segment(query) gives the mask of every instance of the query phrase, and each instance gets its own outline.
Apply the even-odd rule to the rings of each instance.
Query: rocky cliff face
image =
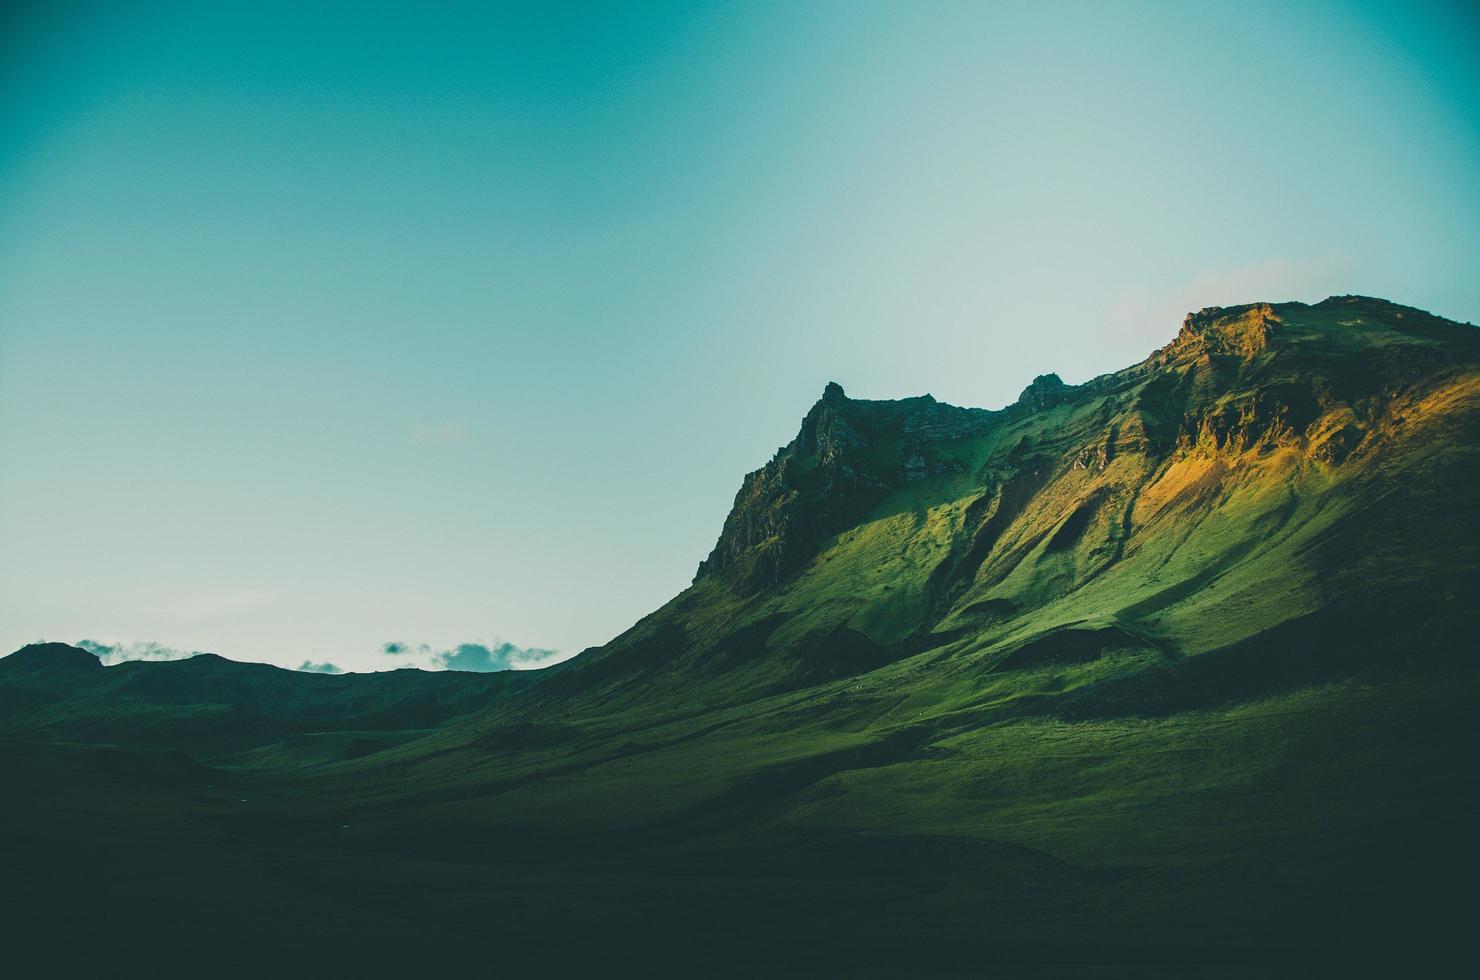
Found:
[[[1417,311],[1362,297],[1339,297],[1312,308],[1292,304],[1207,308],[1187,316],[1177,337],[1141,365],[1073,387],[1052,373],[1035,378],[1014,404],[1000,412],[952,407],[925,396],[897,401],[856,401],[834,382],[806,415],[797,436],[764,467],[746,476],[712,554],[701,564],[695,581],[712,576],[749,592],[775,585],[801,569],[831,537],[860,522],[902,485],[936,476],[964,473],[972,462],[968,442],[1010,422],[1032,419],[1062,407],[1097,403],[1095,423],[1071,434],[1055,433],[1051,459],[1043,436],[1029,433],[993,463],[975,471],[985,491],[1010,482],[1009,500],[1050,468],[1103,472],[1118,455],[1132,454],[1154,464],[1197,451],[1232,454],[1294,446],[1326,464],[1340,463],[1356,448],[1385,413],[1400,375],[1440,368],[1442,352],[1368,350],[1354,325],[1348,351],[1334,350],[1304,324],[1307,309],[1380,318],[1387,328],[1429,330],[1444,322]]]
[[[896,401],[870,401],[850,399],[835,381],[806,415],[796,437],[765,466],[747,475],[713,552],[700,566],[695,581],[714,576],[737,588],[752,591],[775,585],[805,565],[828,537],[855,525],[901,484],[946,472],[962,472],[963,462],[935,448],[984,432],[996,413],[941,404],[928,395]]]

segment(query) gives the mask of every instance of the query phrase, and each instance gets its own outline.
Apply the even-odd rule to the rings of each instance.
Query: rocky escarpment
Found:
[[[1014,406],[1019,412],[1026,413],[1046,410],[1061,404],[1072,394],[1073,390],[1063,382],[1056,373],[1037,376],[1022,393]]]
[[[713,575],[744,591],[760,589],[779,582],[803,566],[827,538],[863,520],[876,505],[902,484],[947,472],[960,472],[965,464],[943,447],[986,431],[997,413],[942,404],[929,395],[895,401],[869,401],[848,398],[840,384],[828,383],[822,397],[807,414],[794,441],[779,449],[770,463],[746,476],[714,550],[698,569],[696,581]]]
[[[1464,366],[1478,351],[1476,333],[1417,309],[1363,296],[1339,296],[1310,307],[1299,304],[1257,304],[1228,308],[1210,308],[1188,315],[1176,339],[1146,361],[1146,389],[1160,389],[1163,403],[1155,423],[1170,441],[1169,452],[1235,454],[1291,447],[1320,462],[1335,465],[1389,429],[1394,414],[1428,387]],[[1443,346],[1411,341],[1442,339]]]

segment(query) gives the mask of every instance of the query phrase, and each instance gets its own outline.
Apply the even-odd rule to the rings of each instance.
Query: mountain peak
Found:
[[[1185,316],[1181,329],[1169,349],[1174,353],[1231,354],[1247,358],[1258,354],[1269,348],[1275,328],[1281,321],[1280,315],[1270,303],[1257,303],[1230,307],[1207,307]]]
[[[40,642],[27,645],[0,660],[0,671],[13,674],[48,674],[89,672],[102,669],[101,661],[93,654],[83,649],[60,642]]]
[[[1053,407],[1063,401],[1070,389],[1055,372],[1036,376],[1020,395],[1017,403],[1033,411],[1037,411]]]
[[[884,498],[904,484],[933,476],[963,472],[967,463],[946,445],[983,431],[999,413],[944,404],[928,394],[895,400],[848,399],[839,383],[829,381],[820,400],[806,413],[796,437],[765,466],[747,475],[715,548],[700,566],[695,581],[713,573],[746,592],[775,584],[807,564],[827,538],[862,521]]]

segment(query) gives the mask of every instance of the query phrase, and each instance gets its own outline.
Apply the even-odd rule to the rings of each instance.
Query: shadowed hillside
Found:
[[[0,662],[4,777],[27,804],[5,812],[8,873],[34,897],[13,914],[45,937],[69,894],[111,894],[120,910],[100,925],[104,938],[134,942],[161,918],[178,924],[150,968],[185,973],[228,937],[264,935],[217,969],[266,970],[290,947],[302,965],[364,973],[437,964],[443,971],[491,962],[508,971],[771,975],[1296,976],[1435,971],[1458,942],[1478,861],[1470,828],[1480,806],[1472,715],[1480,572],[1480,333],[1381,299],[1336,297],[1317,304],[1259,304],[1190,314],[1175,340],[1137,365],[1074,387],[1044,375],[1001,411],[956,408],[932,400],[859,401],[830,383],[791,443],[744,480],[717,542],[688,589],[612,642],[550,669],[513,674],[308,675],[210,658],[110,667],[61,644],[27,648]]]
[[[183,750],[203,759],[258,746],[286,737],[345,731],[389,732],[433,729],[455,716],[486,707],[533,678],[513,672],[482,674],[404,670],[372,674],[331,675],[284,670],[268,665],[236,662],[208,653],[173,662],[132,661],[105,668],[92,653],[60,643],[33,644],[0,661],[0,735],[28,733],[55,740]]]

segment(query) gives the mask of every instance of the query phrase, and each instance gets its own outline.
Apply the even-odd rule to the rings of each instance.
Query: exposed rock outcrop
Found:
[[[714,550],[698,569],[696,580],[713,574],[746,591],[777,583],[803,566],[828,537],[856,524],[899,485],[931,476],[964,471],[964,463],[938,447],[983,432],[1000,413],[945,405],[928,395],[894,401],[848,399],[842,387],[833,381],[805,417],[796,438],[763,467],[746,476]]]
[[[1364,297],[1334,297],[1316,306],[1265,303],[1207,308],[1187,315],[1176,338],[1140,365],[1078,385],[1067,385],[1055,373],[1036,376],[1014,404],[1001,411],[958,408],[927,395],[894,401],[852,400],[835,381],[806,415],[796,437],[764,467],[746,476],[714,550],[699,568],[695,581],[713,576],[744,592],[755,592],[783,581],[805,567],[832,537],[867,520],[898,488],[930,479],[960,476],[979,466],[979,438],[1000,425],[1014,429],[1011,440],[991,450],[993,459],[977,473],[981,501],[1001,501],[962,537],[963,553],[942,563],[938,579],[951,596],[965,587],[962,576],[980,565],[1007,516],[1027,508],[1022,491],[1037,494],[1075,473],[1078,479],[1106,479],[1115,461],[1129,456],[1144,480],[1177,458],[1192,456],[1236,457],[1294,448],[1319,465],[1341,466],[1366,447],[1376,426],[1389,425],[1407,376],[1426,377],[1444,371],[1442,348],[1421,343],[1394,346],[1381,338],[1394,331],[1473,344],[1475,338],[1455,335],[1455,326],[1421,311]],[[1135,488],[1121,485],[1092,498],[1064,490],[1065,506],[1078,509],[1053,539],[1053,551],[1105,531],[1111,501],[1134,499]]]

